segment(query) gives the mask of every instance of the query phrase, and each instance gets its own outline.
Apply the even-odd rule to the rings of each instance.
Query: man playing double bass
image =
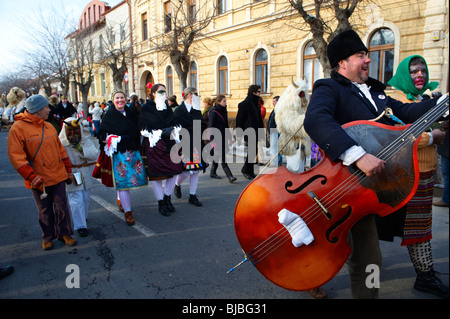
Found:
[[[355,165],[368,176],[383,173],[386,162],[369,153],[364,150],[364,145],[359,145],[342,128],[343,124],[359,120],[367,120],[376,119],[380,124],[395,125],[395,121],[388,117],[381,115],[387,106],[391,109],[396,117],[406,123],[412,123],[429,110],[436,104],[436,100],[430,100],[419,103],[405,104],[389,97],[384,93],[385,85],[378,81],[369,77],[369,63],[368,50],[355,31],[349,30],[337,35],[329,44],[327,48],[327,53],[332,69],[331,78],[319,80],[315,82],[304,122],[305,130],[321,149],[325,151],[332,161],[342,161],[345,166]],[[380,270],[382,261],[374,215],[367,215],[356,222],[350,231],[349,241],[352,251],[348,261],[351,289],[353,298],[378,298],[378,288],[367,288],[366,283],[367,274],[365,269],[369,265],[377,265]]]

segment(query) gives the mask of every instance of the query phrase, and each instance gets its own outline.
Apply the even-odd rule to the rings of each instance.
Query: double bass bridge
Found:
[[[328,220],[332,218],[333,217],[332,215],[321,202],[319,198],[317,196],[313,191],[309,191],[308,194],[316,203],[318,205],[322,212]]]

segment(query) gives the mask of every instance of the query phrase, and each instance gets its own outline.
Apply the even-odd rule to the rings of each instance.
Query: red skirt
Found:
[[[113,179],[112,174],[112,158],[106,155],[106,153],[102,150],[101,150],[92,174],[93,178],[100,178],[103,185],[107,186],[108,187],[114,187]]]

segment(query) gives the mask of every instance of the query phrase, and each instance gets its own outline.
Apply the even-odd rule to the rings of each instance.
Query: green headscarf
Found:
[[[424,58],[419,55],[414,55],[404,59],[399,64],[395,74],[387,83],[392,86],[406,94],[408,100],[416,100],[416,96],[421,95],[428,89],[432,91],[440,84],[437,82],[429,82],[429,74],[428,67]],[[424,61],[426,68],[427,73],[427,77],[426,82],[423,89],[419,91],[415,86],[411,78],[409,69],[410,61],[415,57],[420,57]]]

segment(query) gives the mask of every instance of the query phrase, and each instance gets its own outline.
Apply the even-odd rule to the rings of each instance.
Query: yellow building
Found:
[[[287,0],[192,0],[182,1],[185,14],[184,18],[177,18],[176,14],[180,1],[152,0],[127,0],[125,6],[129,5],[134,58],[129,70],[129,88],[143,98],[148,96],[147,83],[164,83],[170,93],[176,95],[181,103],[181,88],[175,68],[166,52],[160,50],[165,41],[183,20],[192,19],[199,21],[209,15],[212,19],[200,37],[195,40],[189,51],[191,66],[186,85],[197,87],[200,97],[213,97],[219,94],[226,94],[231,118],[236,111],[238,103],[245,98],[249,84],[261,84],[268,117],[272,108],[272,98],[282,93],[293,78],[307,77],[311,90],[314,81],[323,76],[323,71],[311,45],[312,35],[298,12],[294,11]],[[401,60],[412,54],[419,54],[426,58],[430,72],[430,80],[440,82],[439,91],[448,92],[448,44],[449,28],[448,15],[449,11],[448,2],[444,0],[413,1],[409,0],[362,1],[351,18],[351,22],[369,49],[372,62],[370,66],[370,75],[386,83],[390,78]],[[314,15],[313,1],[305,1],[307,11]],[[323,15],[333,27],[333,18],[328,14]],[[96,90],[101,85],[96,77]]]

